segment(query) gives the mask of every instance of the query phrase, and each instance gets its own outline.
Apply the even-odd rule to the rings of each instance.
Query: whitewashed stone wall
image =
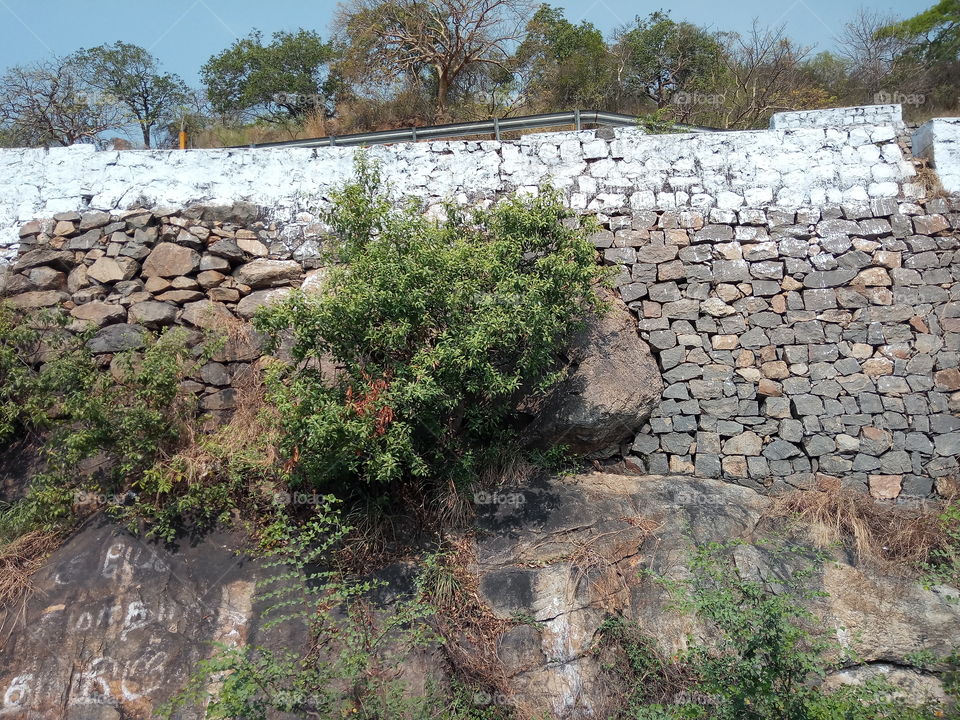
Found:
[[[782,129],[839,126],[862,125],[891,125],[903,129],[902,106],[898,104],[885,104],[853,107],[776,113],[771,118],[770,125],[771,129]]]
[[[633,129],[538,134],[505,143],[454,141],[377,146],[368,152],[382,162],[384,176],[399,194],[416,196],[433,206],[447,197],[470,203],[517,190],[533,191],[546,179],[563,190],[573,208],[609,213],[626,209],[801,207],[888,197],[918,197],[921,189],[911,181],[915,170],[900,149],[893,112],[877,116],[879,122],[838,125],[859,114],[853,110],[828,116],[839,126],[698,134],[648,135]],[[17,228],[29,221],[69,211],[226,204],[245,201],[268,207],[277,221],[288,222],[299,212],[323,208],[328,191],[351,176],[355,148],[226,149],[186,151],[96,151],[87,145],[68,148],[0,150],[0,259],[13,257],[18,243]]]
[[[929,159],[939,178],[944,189],[951,193],[960,193],[960,118],[936,118],[922,125],[912,136],[912,150],[915,157],[923,157]]]

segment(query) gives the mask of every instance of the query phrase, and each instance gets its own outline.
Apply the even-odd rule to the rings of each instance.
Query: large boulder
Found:
[[[610,292],[604,292],[603,297],[610,307],[605,314],[589,318],[586,327],[573,339],[566,355],[566,377],[546,394],[525,399],[521,405],[521,412],[533,418],[523,433],[530,444],[543,447],[566,445],[572,452],[593,457],[605,457],[614,454],[621,443],[634,436],[660,401],[663,386],[658,366],[647,344],[639,337],[635,319],[624,304]]]
[[[19,606],[6,609],[5,626],[12,630],[0,650],[0,698],[4,716],[16,720],[32,718],[62,718],[66,720],[115,720],[153,717],[153,711],[183,688],[201,660],[215,652],[214,642],[234,645],[246,643],[254,616],[255,573],[249,559],[229,548],[239,546],[239,540],[216,534],[173,554],[161,545],[146,542],[103,522],[86,527],[56,552],[33,579],[37,589],[18,617]],[[175,716],[184,720],[201,720],[205,711],[198,706]]]

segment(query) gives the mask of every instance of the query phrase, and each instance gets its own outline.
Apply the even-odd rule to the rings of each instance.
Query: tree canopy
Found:
[[[438,118],[445,114],[450,93],[460,79],[479,66],[487,65],[504,67],[514,44],[520,37],[529,12],[526,0],[356,0],[340,10],[336,23],[345,53],[345,75],[355,81],[364,82],[374,79],[406,82],[426,88],[432,98]]]
[[[271,120],[302,119],[312,111],[331,112],[338,85],[337,77],[330,72],[330,63],[337,56],[333,46],[323,40],[316,32],[300,29],[296,33],[282,32],[274,33],[270,42],[265,44],[262,32],[255,30],[209,60],[200,71],[209,101],[217,112],[229,115],[241,115],[259,112]]]
[[[163,72],[159,68],[159,61],[142,47],[120,41],[80,51],[71,58],[83,71],[86,82],[102,95],[102,99],[120,106],[140,128],[145,146],[150,148],[154,140],[153,130],[177,114],[184,104],[188,91],[186,84],[177,75]]]

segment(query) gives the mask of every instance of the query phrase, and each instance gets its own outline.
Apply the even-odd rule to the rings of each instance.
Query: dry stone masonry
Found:
[[[107,365],[118,352],[143,347],[146,333],[179,324],[193,333],[192,341],[200,342],[202,331],[232,329],[224,346],[184,387],[198,396],[200,410],[222,419],[233,410],[247,368],[261,356],[261,340],[247,323],[258,307],[289,293],[291,287],[314,283],[319,276],[316,235],[321,229],[311,216],[301,215],[302,222],[281,229],[258,220],[260,208],[243,203],[225,207],[196,207],[176,212],[136,209],[118,212],[63,212],[50,219],[28,222],[20,231],[20,255],[0,284],[0,290],[14,306],[26,310],[59,306],[70,312],[73,330],[96,329],[88,347]]]
[[[518,189],[532,193],[547,178],[564,192],[573,208],[605,212],[624,207],[640,210],[682,207],[734,209],[741,207],[799,207],[891,197],[917,198],[923,193],[899,145],[899,105],[829,111],[818,124],[816,114],[806,114],[801,127],[776,129],[695,134],[646,135],[641,130],[625,129],[528,135],[515,142],[453,141],[378,146],[368,151],[382,163],[383,175],[399,194],[418,197],[431,207],[450,197],[462,202],[484,201]],[[183,208],[193,204],[228,205],[242,200],[270,208],[274,221],[291,222],[298,212],[323,206],[329,190],[351,176],[355,148],[222,149],[185,151],[97,151],[89,144],[67,148],[0,150],[0,259],[13,256],[18,240],[15,229],[30,220],[79,209],[112,212],[138,206]]]
[[[657,355],[665,385],[662,403],[625,454],[632,463],[651,473],[677,473],[724,479],[762,490],[788,485],[812,486],[820,473],[883,498],[930,494],[936,481],[956,475],[960,453],[960,293],[960,198],[918,204],[886,199],[800,210],[760,209],[644,212],[611,216],[594,241],[608,263],[618,266],[617,285],[621,296],[638,315],[641,334]]]
[[[771,131],[651,136],[630,130],[532,135],[511,143],[458,141],[373,148],[395,193],[419,197],[429,212],[446,199],[484,204],[509,191],[534,192],[548,178],[578,211],[597,215],[605,228],[593,238],[603,262],[616,267],[616,288],[656,356],[664,385],[662,400],[638,435],[595,452],[597,459],[654,474],[671,473],[723,479],[765,492],[811,485],[828,476],[882,498],[930,495],[957,474],[960,442],[960,198],[923,199],[896,105],[778,115]],[[330,189],[352,176],[353,148],[107,153],[76,147],[57,150],[0,151],[0,228],[13,266],[0,272],[0,291],[20,308],[64,307],[78,328],[96,327],[90,347],[108,365],[116,352],[143,345],[145,332],[179,324],[198,334],[208,327],[239,327],[214,360],[187,383],[203,410],[221,418],[232,410],[247,367],[259,359],[260,343],[247,322],[259,305],[321,278],[320,252],[327,229],[318,218]]]

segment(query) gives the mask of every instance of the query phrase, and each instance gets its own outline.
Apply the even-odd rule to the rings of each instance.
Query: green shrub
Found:
[[[603,644],[618,646],[621,656],[620,672],[630,679],[621,717],[648,720],[674,720],[700,718],[723,720],[926,720],[944,716],[940,707],[910,707],[896,698],[893,687],[879,679],[825,693],[817,684],[827,673],[854,659],[843,656],[837,644],[820,633],[821,621],[806,608],[807,601],[824,594],[805,589],[819,557],[772,587],[766,582],[742,579],[728,553],[738,542],[713,543],[697,548],[690,559],[691,578],[679,581],[656,579],[668,589],[678,610],[697,615],[709,628],[711,641],[704,643],[689,638],[687,649],[668,661],[656,651],[655,644],[634,625],[620,618],[605,623]],[[784,548],[780,552],[807,553],[804,548]]]
[[[263,310],[256,322],[277,347],[289,332],[294,364],[277,370],[270,378],[271,396],[279,411],[285,453],[296,465],[296,477],[318,486],[337,490],[363,483],[381,485],[411,478],[470,477],[481,466],[483,452],[503,436],[512,401],[523,391],[551,384],[551,364],[585,315],[601,308],[592,286],[601,274],[585,232],[563,225],[568,215],[555,192],[547,189],[538,198],[505,200],[486,211],[467,212],[448,207],[448,221],[440,223],[425,218],[415,206],[395,211],[382,190],[376,167],[360,160],[356,180],[335,194],[330,220],[339,242],[335,252],[344,263],[329,272],[324,293],[294,293],[283,303]],[[320,359],[333,358],[343,369],[335,378],[321,376]]]
[[[924,574],[923,580],[926,585],[945,584],[960,588],[960,501],[952,497],[946,504],[936,520],[937,528],[938,543],[930,552],[928,560],[922,564],[921,569]]]
[[[47,420],[49,435],[44,447],[46,470],[33,478],[26,500],[36,521],[45,524],[62,521],[70,516],[74,504],[88,497],[97,506],[108,500],[119,502],[130,487],[163,454],[174,448],[182,440],[196,407],[180,394],[180,381],[199,361],[187,346],[185,330],[171,330],[156,338],[148,338],[144,351],[129,351],[115,357],[113,371],[100,366],[82,344],[70,346],[70,351],[56,356],[42,369],[43,389],[50,392],[56,404],[56,413]]]
[[[68,319],[62,312],[44,311],[24,314],[19,312],[7,303],[1,303],[0,308],[0,446],[21,432],[45,426],[55,400],[56,378],[72,365],[82,346],[81,340],[64,329]],[[49,360],[45,366],[42,362],[43,358]]]

